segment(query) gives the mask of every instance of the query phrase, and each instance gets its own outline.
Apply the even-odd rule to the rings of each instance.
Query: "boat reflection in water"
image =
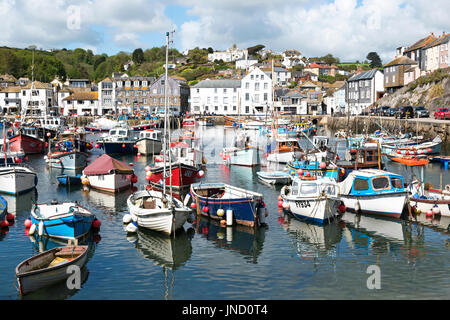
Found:
[[[89,261],[93,256],[95,251],[96,245],[100,240],[100,235],[90,232],[82,238],[80,238],[78,244],[81,245],[88,245],[88,250],[86,264],[80,269],[80,289],[75,288],[71,289],[67,286],[67,281],[62,281],[56,284],[34,291],[23,296],[19,295],[19,299],[26,300],[61,300],[70,298],[80,291],[87,280],[89,276],[89,271],[87,265]],[[67,242],[59,241],[54,238],[44,237],[40,237],[38,235],[28,236],[33,246],[33,256],[51,249],[67,245]]]
[[[24,213],[29,214],[32,208],[32,205],[37,202],[38,194],[37,189],[33,189],[25,193],[17,195],[2,194],[2,197],[7,201],[8,205],[8,213],[12,213],[16,216],[19,214]]]
[[[222,227],[217,220],[202,216],[197,216],[196,223],[192,225],[195,227],[197,233],[202,235],[206,239],[214,243],[216,247],[237,252],[245,256],[247,262],[256,264],[259,256],[262,251],[266,231],[264,227],[258,228],[253,228],[236,224],[229,227]]]
[[[127,199],[133,192],[134,188],[129,188],[122,191],[118,193],[113,194],[113,193],[104,192],[91,188],[83,187],[82,191],[82,195],[87,201],[91,205],[104,211],[105,212],[116,215],[117,213],[122,211],[127,210]]]
[[[337,248],[336,244],[340,242],[342,238],[342,230],[336,220],[324,225],[309,223],[296,219],[289,215],[282,215],[277,219],[281,225],[289,234],[293,239],[295,248],[299,257],[304,259],[315,258],[322,254],[334,256],[336,255]]]
[[[152,260],[156,265],[161,266],[164,274],[164,283],[165,289],[164,296],[165,300],[172,299],[174,294],[175,270],[181,267],[190,259],[192,252],[192,246],[191,241],[195,233],[193,227],[179,229],[173,237],[166,234],[146,229],[138,229],[135,234],[127,236],[127,240],[135,243],[135,247],[145,259]],[[169,275],[169,269],[172,273]]]

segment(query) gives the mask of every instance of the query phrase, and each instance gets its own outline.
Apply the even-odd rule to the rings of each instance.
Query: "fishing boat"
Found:
[[[136,141],[133,136],[132,131],[129,127],[123,126],[119,126],[109,130],[108,134],[101,140],[96,141],[104,150],[106,154],[119,154],[134,153],[135,151],[134,145]]]
[[[250,144],[250,137],[243,133],[234,137],[233,146],[224,148],[219,154],[227,165],[233,165],[248,166],[252,167],[260,164],[260,156],[258,148],[252,147]]]
[[[283,163],[285,164],[294,159],[295,153],[299,153],[303,151],[299,145],[298,140],[291,138],[287,138],[285,139],[276,139],[275,145],[275,149],[270,151],[267,156],[267,161],[272,162]]]
[[[201,214],[217,220],[227,220],[227,223],[235,223],[245,225],[251,227],[258,227],[265,222],[265,214],[263,198],[262,194],[240,188],[223,183],[197,183],[191,185],[190,194],[193,200],[194,206],[197,210],[197,215]]]
[[[432,141],[418,143],[406,145],[387,145],[383,146],[384,152],[387,156],[410,155],[423,155],[440,154],[442,145],[442,140],[438,134]]]
[[[256,173],[259,179],[264,182],[271,185],[276,184],[281,184],[285,185],[289,183],[291,179],[291,175],[289,173],[282,171],[274,171],[268,172],[260,171]]]
[[[143,190],[134,193],[126,200],[132,221],[140,227],[165,233],[170,235],[182,227],[187,220],[191,212],[190,208],[184,206],[182,202],[174,197],[167,196],[162,192],[151,190]]]
[[[184,128],[189,127],[195,127],[196,123],[196,122],[195,118],[190,117],[186,117],[183,121],[182,123],[182,127]]]
[[[9,137],[10,149],[13,152],[19,152],[23,151],[26,154],[36,154],[43,153],[45,144],[44,137],[39,137],[38,128],[34,126],[26,126],[19,129],[18,133],[13,135]]]
[[[135,143],[137,147],[139,153],[144,155],[153,154],[159,154],[162,149],[162,142],[161,131],[152,129],[147,129],[140,132],[138,138]]]
[[[404,186],[404,181],[402,176],[397,174],[381,170],[371,169],[362,169],[353,171],[343,181],[339,183],[340,193],[339,195],[349,211],[353,212],[398,218],[400,218],[405,205],[408,193]]]
[[[80,174],[73,176],[65,174],[61,174],[63,175],[58,175],[57,178],[58,182],[63,185],[72,185],[81,184],[81,174]]]
[[[10,194],[17,194],[24,193],[35,188],[38,182],[37,173],[30,167],[23,164],[18,164],[10,165],[5,166],[0,166],[0,192]]]
[[[90,151],[93,147],[93,142],[92,144],[86,141],[86,131],[82,128],[70,128],[68,129],[63,131],[58,134],[56,144],[60,144],[59,143],[64,141],[65,143],[69,141],[70,141],[71,148],[75,149],[82,152],[86,152]]]
[[[36,204],[31,211],[31,218],[32,226],[30,229],[30,235],[37,231],[38,236],[45,236],[70,240],[78,239],[89,232],[95,219],[95,215],[85,208],[74,202],[65,202],[59,203],[55,199],[49,204]],[[33,226],[34,225],[35,230],[32,230]]]
[[[188,189],[191,184],[199,181],[203,176],[204,172],[198,167],[179,162],[175,162],[170,165],[168,163],[165,167],[160,165],[159,165],[150,169],[151,174],[149,177],[149,184],[157,187],[161,187],[164,183],[167,185],[171,185],[174,190],[179,191],[183,190]],[[173,172],[170,174],[169,172]]]
[[[137,125],[131,127],[133,131],[141,131],[154,129],[159,123],[159,121],[154,121],[150,123],[146,123]]]
[[[107,132],[118,125],[118,121],[106,118],[107,117],[103,117],[98,119],[84,127],[86,131],[93,132]]]
[[[71,140],[59,142],[58,147],[57,146],[58,151],[49,152],[45,157],[46,162],[50,168],[64,169],[74,170],[84,168],[87,164],[88,154],[74,149]]]
[[[336,166],[336,165],[330,163],[313,161],[303,160],[296,160],[287,163],[288,173],[292,176],[300,177],[305,175],[306,176],[327,177],[335,179],[337,181],[342,181],[345,173],[345,170]]]
[[[96,189],[109,192],[117,192],[131,187],[133,181],[137,182],[137,178],[134,174],[134,170],[125,163],[113,158],[106,154],[103,154],[83,170],[82,183]]]
[[[283,203],[283,207],[288,213],[292,214],[295,218],[308,220],[319,223],[331,222],[337,216],[338,208],[342,203],[338,195],[339,188],[336,181],[330,178],[318,178],[313,176],[309,177],[303,176],[294,178],[291,186],[284,186],[281,190],[281,195]]]
[[[199,126],[214,126],[215,122],[215,119],[213,118],[199,118],[201,119],[197,119],[197,124],[198,122]]]
[[[34,256],[22,262],[16,267],[15,274],[16,276],[20,294],[25,295],[29,293],[65,280],[71,275],[68,268],[72,266],[76,266],[81,269],[86,264],[87,258],[88,246],[67,246],[65,247],[57,247]]]
[[[0,139],[1,148],[0,155],[0,162],[2,159],[6,159],[6,164],[10,164],[21,163],[27,160],[28,158],[24,152],[22,151],[16,152],[12,152],[9,147],[9,140],[7,139]]]

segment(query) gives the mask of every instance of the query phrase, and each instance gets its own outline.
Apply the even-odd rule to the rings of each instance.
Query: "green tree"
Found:
[[[256,45],[248,48],[247,48],[249,56],[250,55],[254,55],[256,54],[264,48],[266,47],[263,45]]]
[[[370,60],[370,67],[373,68],[377,68],[382,66],[382,62],[379,56],[376,52],[371,52],[367,55],[366,59]]]
[[[134,63],[140,64],[144,62],[144,53],[142,49],[140,48],[138,48],[134,50],[132,54],[132,59]]]

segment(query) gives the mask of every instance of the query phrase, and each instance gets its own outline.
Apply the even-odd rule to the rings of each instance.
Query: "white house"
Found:
[[[275,66],[273,69],[274,77],[274,84],[277,86],[284,86],[288,85],[291,80],[292,76],[290,71],[284,68]],[[272,77],[272,68],[263,68],[264,72],[269,76]]]
[[[106,113],[114,111],[115,112],[119,112],[119,110],[115,110],[117,107],[117,100],[115,99],[116,95],[116,88],[115,84],[112,79],[108,77],[101,81],[98,85],[98,99],[100,108],[103,110],[102,113]]]
[[[287,50],[282,53],[283,60],[281,63],[284,67],[288,68],[292,68],[293,66],[300,65],[305,65],[305,64],[302,59],[303,58],[302,53],[296,50]]]
[[[9,86],[5,88],[3,88],[0,92],[0,112],[7,114],[11,114],[18,113],[20,109],[21,105],[21,101],[20,97],[21,89],[19,86]]]
[[[99,107],[98,92],[75,92],[70,95],[62,99],[63,105],[62,104],[63,112],[63,116],[74,115],[102,115],[102,109]]]
[[[230,48],[225,51],[216,51],[210,54],[208,54],[208,61],[212,62],[216,60],[223,60],[224,62],[228,62],[235,61],[239,59],[245,58],[245,56],[249,54],[247,49],[243,49],[233,48],[234,47]]]
[[[335,89],[332,95],[328,95],[324,98],[324,102],[327,106],[327,114],[333,114],[337,112],[340,112],[345,113],[346,111],[346,84],[344,84],[339,88]]]
[[[29,115],[32,109],[33,115],[42,116],[47,113],[47,114],[56,113],[57,111],[57,107],[54,100],[54,94],[53,89],[51,84],[35,81],[33,90],[31,89],[33,84],[31,83],[21,89],[20,97],[22,109],[26,108]]]
[[[259,68],[256,67],[241,80],[241,93],[240,104],[241,114],[253,114],[264,113],[271,110],[272,100],[272,80],[270,76]]]
[[[239,113],[239,99],[241,88],[241,80],[215,80],[205,79],[190,88],[190,97],[191,101],[190,106],[190,113],[196,114],[213,113],[220,115],[231,115]]]
[[[242,58],[236,60],[235,65],[236,63],[236,69],[248,69],[249,67],[254,65],[258,63],[258,60],[255,58],[251,56],[246,57]]]

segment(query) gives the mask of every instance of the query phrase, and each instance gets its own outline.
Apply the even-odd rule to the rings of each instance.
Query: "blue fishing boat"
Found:
[[[116,127],[110,130],[107,136],[102,139],[97,141],[100,147],[103,148],[106,154],[125,154],[134,153],[136,149],[134,147],[136,141],[133,136],[132,130],[130,128],[123,126],[119,126],[121,127]]]
[[[81,182],[81,174],[77,174],[76,176],[71,176],[66,174],[62,174],[62,175],[57,176],[57,179],[60,184],[65,185],[80,184]]]
[[[227,224],[230,224],[231,222],[252,227],[258,226],[265,223],[265,214],[263,198],[262,194],[236,187],[223,183],[199,183],[191,185],[190,192],[194,205],[190,207],[197,208],[197,215],[202,214],[211,218],[219,220],[223,220],[227,219]]]
[[[364,169],[351,172],[344,181],[339,183],[340,197],[343,201],[348,211],[353,212],[398,218],[401,217],[406,201],[408,194],[407,190],[404,186],[404,181],[402,176],[397,174],[381,170],[369,169]]]
[[[69,240],[77,239],[88,233],[91,229],[94,220],[96,220],[95,215],[75,202],[67,202],[59,203],[55,200],[48,204],[38,204],[31,210],[31,217],[32,225],[29,234],[33,234],[36,230],[39,236],[47,236]]]
[[[337,167],[332,165],[327,165],[324,169],[320,168],[320,162],[312,161],[296,160],[287,163],[287,167],[289,171],[288,171],[291,176],[296,177],[294,176],[300,177],[309,173],[309,175],[319,177],[327,177],[335,179],[337,181],[341,181],[346,176],[346,171],[342,168]]]

